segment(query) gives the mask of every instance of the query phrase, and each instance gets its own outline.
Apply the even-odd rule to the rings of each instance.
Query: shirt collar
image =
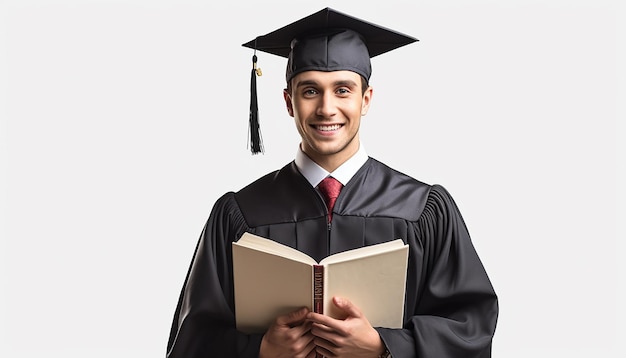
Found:
[[[316,187],[322,180],[328,176],[332,176],[345,186],[356,173],[363,165],[368,160],[368,156],[362,144],[361,144],[358,151],[351,157],[334,171],[330,173],[324,169],[312,160],[303,152],[299,146],[296,154],[295,163],[297,167],[302,174],[313,187]]]

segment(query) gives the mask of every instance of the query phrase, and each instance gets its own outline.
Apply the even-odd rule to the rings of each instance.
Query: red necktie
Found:
[[[318,184],[318,188],[322,194],[326,203],[328,209],[329,217],[329,222],[332,221],[332,212],[337,198],[343,186],[338,180],[334,178],[329,176],[324,179]]]

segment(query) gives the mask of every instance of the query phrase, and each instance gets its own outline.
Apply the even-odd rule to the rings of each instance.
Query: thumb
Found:
[[[304,307],[297,310],[291,312],[283,316],[278,317],[276,322],[280,325],[286,325],[293,326],[303,322],[307,315],[309,311],[307,307]]]
[[[348,316],[357,317],[361,317],[362,313],[359,308],[355,305],[349,300],[345,298],[336,296],[334,297],[333,298],[333,303],[340,309],[345,312]]]

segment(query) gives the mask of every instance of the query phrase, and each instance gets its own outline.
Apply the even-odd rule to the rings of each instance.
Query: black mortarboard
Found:
[[[253,40],[242,45],[255,50],[253,57],[253,68],[251,77],[250,133],[253,155],[263,150],[261,145],[258,121],[258,104],[256,98],[256,75],[260,73],[256,66],[256,49],[257,50],[288,58],[286,77],[287,82],[300,72],[313,70],[322,71],[330,71],[347,70],[355,72],[369,80],[371,73],[370,58],[376,56],[417,41],[417,39],[400,33],[339,12],[330,8],[326,8],[265,35],[259,36]]]

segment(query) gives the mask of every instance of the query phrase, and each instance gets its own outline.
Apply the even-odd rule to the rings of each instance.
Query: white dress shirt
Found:
[[[295,159],[295,163],[298,169],[312,186],[315,187],[326,177],[331,176],[335,178],[345,186],[349,181],[363,165],[368,160],[368,156],[362,144],[361,144],[357,152],[334,171],[330,173],[313,161],[301,150],[300,145],[298,148]]]

